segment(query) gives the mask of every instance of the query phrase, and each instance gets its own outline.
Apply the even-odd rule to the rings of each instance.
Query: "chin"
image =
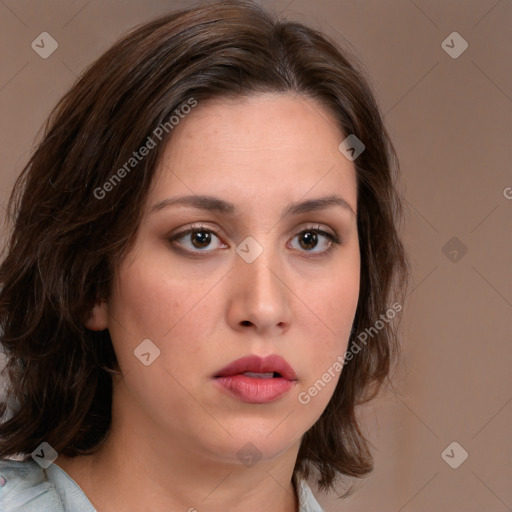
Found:
[[[261,460],[273,460],[292,446],[300,441],[303,431],[297,431],[297,426],[293,425],[293,432],[289,423],[286,428],[281,419],[277,421],[263,420],[256,422],[252,420],[240,421],[226,425],[226,429],[233,437],[226,434],[212,447],[216,457],[221,458],[228,462],[242,462],[246,459]]]

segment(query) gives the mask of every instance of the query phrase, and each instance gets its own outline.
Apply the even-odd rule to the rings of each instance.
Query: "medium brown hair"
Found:
[[[9,217],[14,225],[0,268],[0,339],[7,357],[8,400],[2,403],[3,421],[0,425],[0,456],[30,453],[45,440],[59,453],[72,456],[97,452],[107,437],[111,420],[112,374],[120,371],[108,331],[94,332],[83,327],[96,300],[108,299],[115,272],[134,240],[150,185],[168,136],[100,199],[95,194],[163,122],[192,97],[198,102],[212,98],[273,92],[296,93],[318,101],[334,114],[344,135],[355,134],[366,148],[354,162],[357,178],[357,220],[361,259],[360,293],[349,347],[351,351],[357,333],[374,325],[388,308],[391,300],[404,297],[408,263],[398,232],[402,206],[396,183],[399,163],[368,82],[333,40],[301,24],[282,20],[250,1],[221,1],[174,12],[134,29],[88,68],[52,112],[39,145],[19,177],[9,201]],[[314,467],[319,471],[319,488],[329,489],[339,474],[358,478],[373,470],[373,458],[356,418],[356,407],[374,397],[389,373],[398,345],[395,322],[387,322],[343,369],[332,398],[318,421],[303,437],[294,470],[307,476]]]

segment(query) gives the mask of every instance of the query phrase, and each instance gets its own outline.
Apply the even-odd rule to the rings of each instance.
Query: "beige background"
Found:
[[[395,388],[363,411],[376,459],[376,470],[361,483],[355,495],[344,501],[319,496],[327,511],[376,512],[497,512],[512,510],[512,438],[511,336],[512,328],[511,244],[512,213],[511,131],[512,114],[512,2],[508,0],[385,0],[265,1],[261,3],[325,31],[356,51],[366,66],[399,155],[406,186],[408,209],[406,239],[413,265],[413,281],[403,315],[404,363],[395,380]],[[192,3],[166,0],[72,0],[1,0],[0,5],[0,103],[2,134],[1,143],[0,206],[4,206],[9,192],[50,109],[74,81],[77,75],[129,28],[166,11]],[[31,48],[31,42],[44,30],[58,40],[58,49],[45,61]],[[440,456],[454,440],[468,452],[467,460],[454,470]],[[468,42],[468,49],[457,58],[450,57],[441,44],[455,30]],[[445,245],[454,236],[468,249],[461,259],[460,248]],[[448,454],[456,461],[461,453],[458,447]]]

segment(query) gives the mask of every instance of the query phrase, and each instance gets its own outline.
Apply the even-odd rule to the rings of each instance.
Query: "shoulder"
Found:
[[[301,478],[302,479],[298,479],[297,485],[297,489],[299,504],[299,512],[325,512],[316,499],[311,489],[305,479]]]
[[[45,510],[52,510],[52,512],[65,512],[61,501],[53,483],[48,480],[45,471],[36,462],[31,459],[27,460],[0,459],[0,512],[41,512]]]

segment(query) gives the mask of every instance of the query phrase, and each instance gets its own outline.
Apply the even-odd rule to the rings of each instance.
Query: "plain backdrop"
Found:
[[[395,387],[360,412],[373,447],[375,471],[359,483],[357,493],[345,500],[319,494],[319,500],[328,511],[373,512],[500,512],[512,509],[511,436],[512,410],[511,362],[512,304],[511,256],[512,252],[512,141],[512,2],[508,0],[285,0],[260,2],[290,18],[322,30],[359,56],[370,78],[401,163],[407,208],[405,239],[412,260],[413,278],[402,317],[403,361],[395,376]],[[85,68],[132,26],[193,2],[161,0],[1,0],[0,5],[0,112],[1,136],[0,209],[4,208],[15,179],[27,160],[49,112]],[[58,49],[44,60],[30,45],[44,31],[57,41]]]

